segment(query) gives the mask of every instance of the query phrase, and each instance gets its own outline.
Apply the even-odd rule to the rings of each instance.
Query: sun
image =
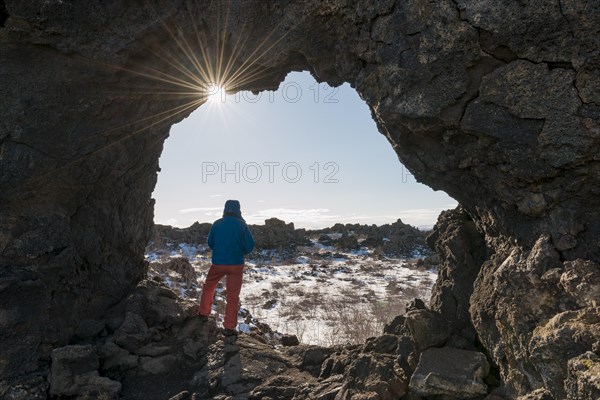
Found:
[[[208,102],[214,104],[225,103],[226,93],[225,89],[222,85],[212,84],[208,86],[206,94]]]

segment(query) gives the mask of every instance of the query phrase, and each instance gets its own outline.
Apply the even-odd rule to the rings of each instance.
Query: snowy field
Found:
[[[432,286],[437,276],[436,272],[421,264],[417,267],[418,258],[406,259],[391,259],[373,255],[370,250],[342,252],[314,242],[313,246],[299,248],[292,259],[275,253],[264,252],[246,262],[243,287],[240,296],[242,309],[239,316],[239,330],[250,331],[258,322],[268,324],[273,331],[297,336],[302,343],[328,346],[349,343],[362,343],[366,338],[382,334],[383,326],[397,315],[404,313],[406,304],[414,298],[429,299]],[[152,279],[157,276],[185,298],[198,299],[203,281],[210,265],[210,253],[206,247],[195,247],[182,244],[160,253],[150,253],[146,256],[151,266],[149,275]],[[154,267],[176,257],[187,257],[196,272],[197,282],[183,281],[177,272],[165,271]],[[215,295],[214,316],[222,322],[224,308],[224,281]]]

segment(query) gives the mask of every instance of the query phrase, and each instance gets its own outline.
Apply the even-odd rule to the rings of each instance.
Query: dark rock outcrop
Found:
[[[336,224],[329,228],[312,230],[300,229],[295,229],[294,224],[283,221],[276,218],[270,218],[262,225],[250,223],[249,227],[256,242],[255,255],[263,250],[274,250],[292,253],[300,246],[312,245],[311,239],[316,237],[321,244],[336,247],[342,250],[355,250],[362,246],[374,249],[389,256],[400,256],[411,257],[416,251],[431,255],[425,243],[426,233],[399,220],[391,224],[385,224],[380,226],[355,224]],[[195,246],[200,251],[207,251],[206,243],[211,224],[197,222],[186,228],[180,228],[158,224],[154,226],[152,237],[145,251],[150,252],[164,253],[165,249],[177,250],[177,245],[184,244]]]
[[[150,271],[161,276],[167,275],[171,280],[186,287],[190,287],[193,285],[197,285],[198,276],[194,268],[186,257],[173,257],[165,261],[161,260],[150,263]]]
[[[407,308],[406,317],[398,316],[386,327],[383,335],[369,339],[361,346],[350,346],[338,349],[327,359],[323,361],[319,377],[321,381],[314,393],[333,393],[331,398],[340,399],[386,399],[453,398],[459,399],[473,398],[482,399],[492,388],[483,378],[490,378],[490,368],[487,355],[479,351],[453,347],[448,342],[451,324],[440,315],[429,309],[420,301],[416,301]]]
[[[597,353],[587,352],[586,353],[570,360],[569,359],[568,376],[565,382],[565,388],[568,396],[567,399],[572,400],[578,399],[585,400],[590,400],[600,398],[600,357]]]
[[[486,248],[483,236],[477,229],[475,224],[461,208],[442,212],[434,229],[427,239],[429,245],[436,250],[440,260],[443,260],[438,271],[438,277],[433,289],[430,304],[431,308],[439,313],[448,321],[452,321],[453,329],[474,340],[476,335],[469,312],[470,298],[473,291],[473,284],[486,257]]]
[[[198,87],[199,69],[218,66],[217,56],[248,79],[229,81],[231,91],[274,89],[291,70],[309,70],[316,79],[335,86],[348,81],[368,104],[378,128],[417,179],[456,198],[484,239],[487,251],[470,295],[469,313],[479,341],[499,370],[509,397],[543,390],[556,398],[586,396],[587,378],[574,372],[565,358],[548,361],[534,336],[551,321],[569,324],[594,311],[595,303],[573,288],[596,288],[594,268],[600,263],[600,89],[599,3],[591,1],[535,1],[502,3],[490,0],[391,1],[195,2],[157,0],[144,6],[136,2],[8,1],[0,2],[0,301],[3,317],[0,321],[0,397],[19,387],[22,393],[32,393],[42,387],[35,377],[48,375],[51,350],[68,345],[84,319],[98,320],[130,293],[147,273],[142,254],[152,232],[152,196],[162,145],[171,127],[203,102],[201,98],[178,95]],[[165,292],[142,304],[152,312],[146,323],[175,324],[178,310]],[[589,325],[575,352],[562,355],[574,359],[593,350]],[[107,325],[111,330],[130,310],[114,308]],[[544,349],[562,342],[563,335],[545,335]],[[463,316],[463,298],[455,305],[438,309]],[[475,247],[465,284],[480,255],[478,243],[469,239]],[[570,377],[566,385],[552,377]],[[447,291],[438,299],[456,297]]]
[[[411,257],[416,251],[426,253],[423,255],[429,255],[430,253],[425,241],[426,233],[414,227],[404,223],[399,219],[391,224],[384,224],[380,226],[374,225],[350,224],[336,224],[328,228],[307,231],[306,234],[319,234],[319,242],[326,245],[336,246],[345,250],[354,250],[361,246],[375,249],[380,252],[389,256],[398,256]]]
[[[417,395],[426,397],[443,396],[465,399],[473,398],[486,395],[488,391],[487,385],[482,381],[489,373],[489,366],[485,356],[481,353],[472,351],[449,348],[431,348],[421,353],[419,363],[410,380],[410,388]]]
[[[99,375],[98,370],[100,365],[98,356],[93,347],[89,345],[83,346],[74,345],[76,346],[67,346],[53,350],[52,355],[52,366],[50,378],[50,394],[53,396],[78,396],[92,398],[118,399],[118,395],[121,390],[121,383]]]
[[[276,218],[271,218],[266,220],[264,225],[251,225],[250,227],[255,240],[257,249],[287,249],[285,250],[294,249],[299,245],[307,244],[307,240],[302,233],[305,231],[302,231],[295,230],[293,223],[286,223],[283,221]]]
[[[207,223],[201,223],[196,222],[186,228],[179,228],[168,225],[155,224],[153,228],[152,236],[148,244],[147,249],[151,251],[155,249],[163,249],[167,247],[167,245],[177,245],[181,243],[190,244],[197,244],[206,245],[206,241],[210,230],[211,224]]]

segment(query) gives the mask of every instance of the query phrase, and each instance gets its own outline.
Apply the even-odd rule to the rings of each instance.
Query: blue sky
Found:
[[[161,170],[153,196],[156,200],[154,222],[185,227],[196,221],[211,222],[220,217],[225,199],[240,199],[244,217],[248,223],[262,224],[266,218],[275,217],[294,223],[296,227],[315,228],[330,226],[337,222],[377,224],[391,223],[398,219],[416,226],[429,227],[434,224],[440,211],[455,206],[457,202],[444,193],[418,183],[402,165],[385,137],[379,133],[366,105],[347,83],[336,89],[316,82],[308,72],[290,73],[276,92],[262,92],[257,96],[249,92],[217,96],[196,110],[187,118],[172,128],[160,160]]]

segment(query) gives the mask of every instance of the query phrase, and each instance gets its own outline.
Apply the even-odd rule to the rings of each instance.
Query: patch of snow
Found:
[[[252,331],[251,326],[247,324],[242,322],[238,322],[238,329],[240,332],[249,333]]]
[[[290,259],[271,251],[260,251],[256,257],[247,259],[240,299],[242,307],[238,316],[238,326],[241,332],[250,332],[260,323],[267,323],[273,331],[296,335],[302,343],[322,345],[342,344],[355,341],[361,335],[380,334],[384,324],[403,312],[406,303],[416,297],[427,300],[437,276],[434,270],[415,269],[414,263],[401,258],[381,258],[374,255],[372,250],[364,249],[342,252],[330,246],[324,246],[311,238],[312,245],[299,248],[300,253],[296,258]],[[197,299],[210,264],[210,259],[204,247],[181,244],[164,253],[154,252],[146,254],[146,259],[151,262],[164,262],[170,258],[187,256],[197,273],[200,285],[182,286],[169,271],[159,277],[182,297]],[[211,313],[219,323],[223,321],[225,280],[216,288],[215,299]],[[422,249],[415,249],[412,255],[416,258],[422,258]],[[352,333],[351,329],[363,329],[360,333]],[[150,278],[157,275],[149,272]],[[272,259],[264,260],[265,255]]]

